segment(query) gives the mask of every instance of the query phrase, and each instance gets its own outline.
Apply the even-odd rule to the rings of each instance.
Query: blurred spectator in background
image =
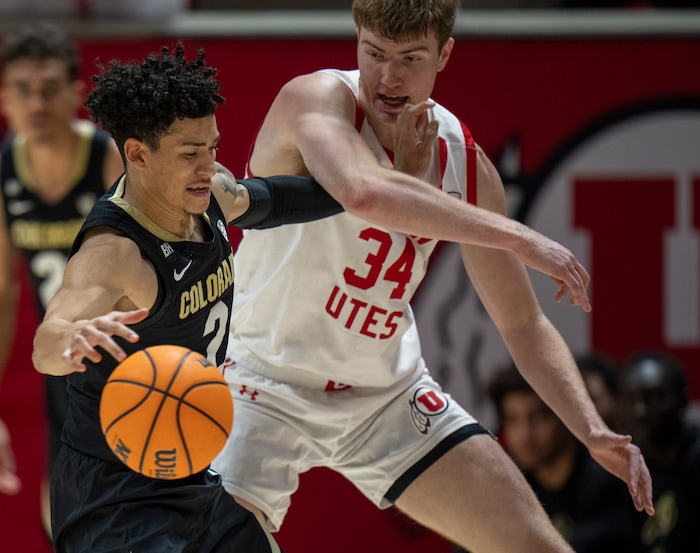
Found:
[[[0,0],[0,15],[5,17],[22,18],[34,18],[38,17],[46,19],[59,18],[65,19],[72,18],[131,18],[162,19],[175,16],[190,10],[190,0]]]
[[[13,343],[18,297],[17,261],[21,252],[27,264],[33,295],[41,318],[49,300],[60,286],[69,250],[85,216],[95,202],[123,171],[122,159],[113,140],[89,121],[75,119],[82,102],[85,85],[79,78],[80,62],[76,46],[58,25],[43,22],[21,26],[4,37],[0,58],[1,69],[0,108],[14,136],[4,144],[0,156],[0,322],[4,330],[0,334],[0,373],[4,367]],[[65,377],[46,376],[45,381],[45,402],[49,425],[47,475],[60,446],[60,436],[66,412],[67,398]],[[42,506],[45,529],[49,529],[48,478],[42,489]]]
[[[624,365],[621,390],[627,428],[642,451],[652,475],[656,514],[642,520],[641,539],[647,553],[698,553],[700,549],[700,428],[687,422],[686,413],[689,397],[686,370],[675,358],[659,352],[639,352],[630,358]]]
[[[620,369],[610,357],[598,352],[576,356],[577,364],[585,383],[587,389],[596,408],[605,422],[612,430],[619,432],[622,426],[620,400]]]
[[[626,485],[601,467],[532,389],[513,364],[495,375],[489,385],[488,392],[498,414],[504,447],[521,469],[556,527],[578,553],[634,553],[640,551],[641,546],[635,530],[636,513],[629,503]]]

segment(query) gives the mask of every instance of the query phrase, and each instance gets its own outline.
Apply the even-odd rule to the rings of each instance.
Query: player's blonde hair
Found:
[[[438,43],[438,47],[442,48],[451,35],[459,6],[459,0],[354,0],[352,6],[354,22],[358,29],[363,28],[388,39],[400,42],[414,39],[420,36],[427,36],[431,31],[435,33]]]

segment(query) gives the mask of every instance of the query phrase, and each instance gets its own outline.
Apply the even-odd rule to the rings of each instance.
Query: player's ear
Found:
[[[451,54],[455,42],[453,37],[450,37],[440,51],[439,61],[438,66],[438,72],[442,71],[446,66]]]
[[[138,169],[144,169],[146,164],[146,159],[150,150],[143,142],[135,138],[130,138],[125,141],[124,148],[124,152],[126,163]]]

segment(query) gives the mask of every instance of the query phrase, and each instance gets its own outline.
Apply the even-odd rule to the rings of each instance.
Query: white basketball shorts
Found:
[[[234,422],[232,432],[224,449],[212,464],[212,468],[221,474],[224,487],[230,493],[247,500],[265,513],[271,531],[278,531],[290,505],[290,497],[297,488],[300,474],[312,468],[323,466],[337,471],[348,479],[369,499],[381,509],[390,506],[409,484],[450,448],[472,435],[487,432],[430,377],[427,370],[421,370],[412,379],[405,379],[390,388],[345,387],[329,385],[317,388],[296,386],[268,378],[236,364],[224,372],[234,399]]]

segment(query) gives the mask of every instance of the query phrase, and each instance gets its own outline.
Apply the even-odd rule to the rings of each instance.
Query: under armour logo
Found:
[[[333,392],[347,390],[352,388],[352,386],[330,380],[329,380],[324,390],[328,392]]]
[[[238,393],[242,396],[249,395],[251,401],[255,401],[258,394],[258,390],[248,390],[247,385],[242,385]]]

